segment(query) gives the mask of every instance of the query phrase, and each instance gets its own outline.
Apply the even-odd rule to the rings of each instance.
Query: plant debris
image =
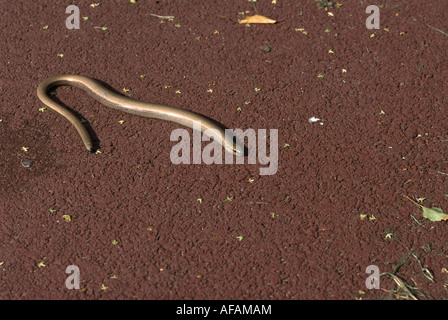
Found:
[[[318,4],[317,4],[320,9],[322,9],[330,7],[334,7],[335,4],[332,1],[328,0],[317,0]]]
[[[266,53],[270,52],[271,50],[272,49],[268,46],[262,46],[261,45],[260,50]]]
[[[423,217],[428,219],[432,221],[441,221],[448,220],[448,214],[445,213],[441,208],[435,207],[429,208],[422,205],[416,202],[404,194],[403,196],[418,206],[422,208],[423,212]]]
[[[261,15],[256,15],[252,16],[246,16],[245,19],[239,21],[238,23],[241,24],[255,23],[264,24],[272,24],[276,23],[276,21]]]

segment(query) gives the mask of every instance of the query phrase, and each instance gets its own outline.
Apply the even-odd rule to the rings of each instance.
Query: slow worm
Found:
[[[83,90],[96,100],[108,107],[144,117],[164,120],[174,122],[193,129],[199,128],[197,124],[200,124],[200,129],[203,133],[207,134],[222,145],[227,150],[232,153],[240,156],[244,156],[244,145],[225,137],[225,129],[209,119],[199,114],[193,112],[170,106],[162,105],[139,101],[134,99],[117,94],[106,88],[96,80],[84,76],[76,75],[58,75],[46,79],[40,83],[37,89],[37,95],[40,101],[45,105],[69,120],[78,132],[85,146],[89,152],[94,152],[94,147],[90,135],[83,124],[74,114],[64,107],[50,98],[48,91],[52,88],[65,85],[77,87]]]

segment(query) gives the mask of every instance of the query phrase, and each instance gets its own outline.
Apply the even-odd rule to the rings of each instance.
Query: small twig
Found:
[[[445,32],[440,29],[437,28],[430,25],[427,26],[429,27],[443,34],[443,35],[448,36],[448,33]]]
[[[254,202],[250,201],[245,203],[249,205],[254,204],[261,204],[266,205],[270,203],[264,202]]]
[[[423,205],[420,204],[416,202],[407,196],[403,194],[403,196],[418,206],[422,208],[423,208]]]
[[[411,250],[397,265],[394,269],[392,273],[392,275],[396,275],[395,274],[402,265],[404,265],[404,264],[410,256],[412,252]]]
[[[152,16],[162,19],[173,19],[176,17],[172,16],[162,16],[154,14],[149,14]]]
[[[425,268],[419,258],[413,253],[412,254],[413,256],[417,261],[418,262],[421,269],[423,275],[432,282],[436,282],[434,280],[434,276],[432,274],[429,269]]]
[[[253,3],[255,13],[258,14],[258,11],[255,4],[255,1],[251,2]]]
[[[395,275],[390,273],[383,273],[379,275],[381,276],[385,275],[389,275],[394,281],[397,285],[407,296],[402,296],[405,298],[412,300],[418,300],[415,296],[412,291],[413,291],[411,287],[408,285],[401,279]]]
[[[418,225],[422,225],[421,224],[411,213],[411,217],[415,220],[413,221],[417,222]]]

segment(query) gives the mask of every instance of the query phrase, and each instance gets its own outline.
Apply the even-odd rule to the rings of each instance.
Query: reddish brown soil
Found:
[[[94,9],[89,1],[1,1],[0,158],[0,299],[372,299],[397,298],[398,287],[389,275],[381,276],[381,290],[366,290],[366,266],[377,265],[381,272],[392,273],[402,260],[404,264],[394,274],[415,289],[418,299],[448,299],[447,222],[433,222],[422,217],[421,209],[403,197],[424,198],[423,205],[448,210],[447,62],[448,1],[382,0],[380,31],[366,29],[366,2],[341,0],[342,8],[320,9],[315,1],[257,0],[257,13],[278,20],[277,24],[247,26],[231,22],[242,18],[241,11],[256,12],[252,3],[245,0],[213,1],[102,1]],[[177,124],[132,116],[102,106],[79,89],[64,87],[57,89],[57,98],[84,116],[99,141],[101,154],[87,154],[71,123],[52,112],[40,112],[35,87],[46,77],[67,73],[79,74],[99,79],[121,92],[124,87],[137,99],[180,107],[206,115],[230,128],[279,129],[279,170],[274,176],[259,176],[260,165],[173,165],[170,160],[170,134]],[[78,5],[82,16],[88,16],[79,30],[67,30],[65,8],[72,3]],[[81,290],[69,290],[65,288],[66,266],[75,264],[80,270]],[[326,120],[323,125],[307,122],[313,116]],[[151,14],[175,16],[174,22],[160,19]],[[29,169],[22,166],[21,161],[32,161]],[[261,51],[261,46],[270,46],[271,52]]]

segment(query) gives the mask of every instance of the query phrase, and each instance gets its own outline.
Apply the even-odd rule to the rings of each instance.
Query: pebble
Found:
[[[27,168],[31,166],[31,162],[29,161],[22,161],[21,164],[25,167]]]
[[[271,48],[268,46],[261,46],[260,48],[263,52],[267,53],[271,51]]]

